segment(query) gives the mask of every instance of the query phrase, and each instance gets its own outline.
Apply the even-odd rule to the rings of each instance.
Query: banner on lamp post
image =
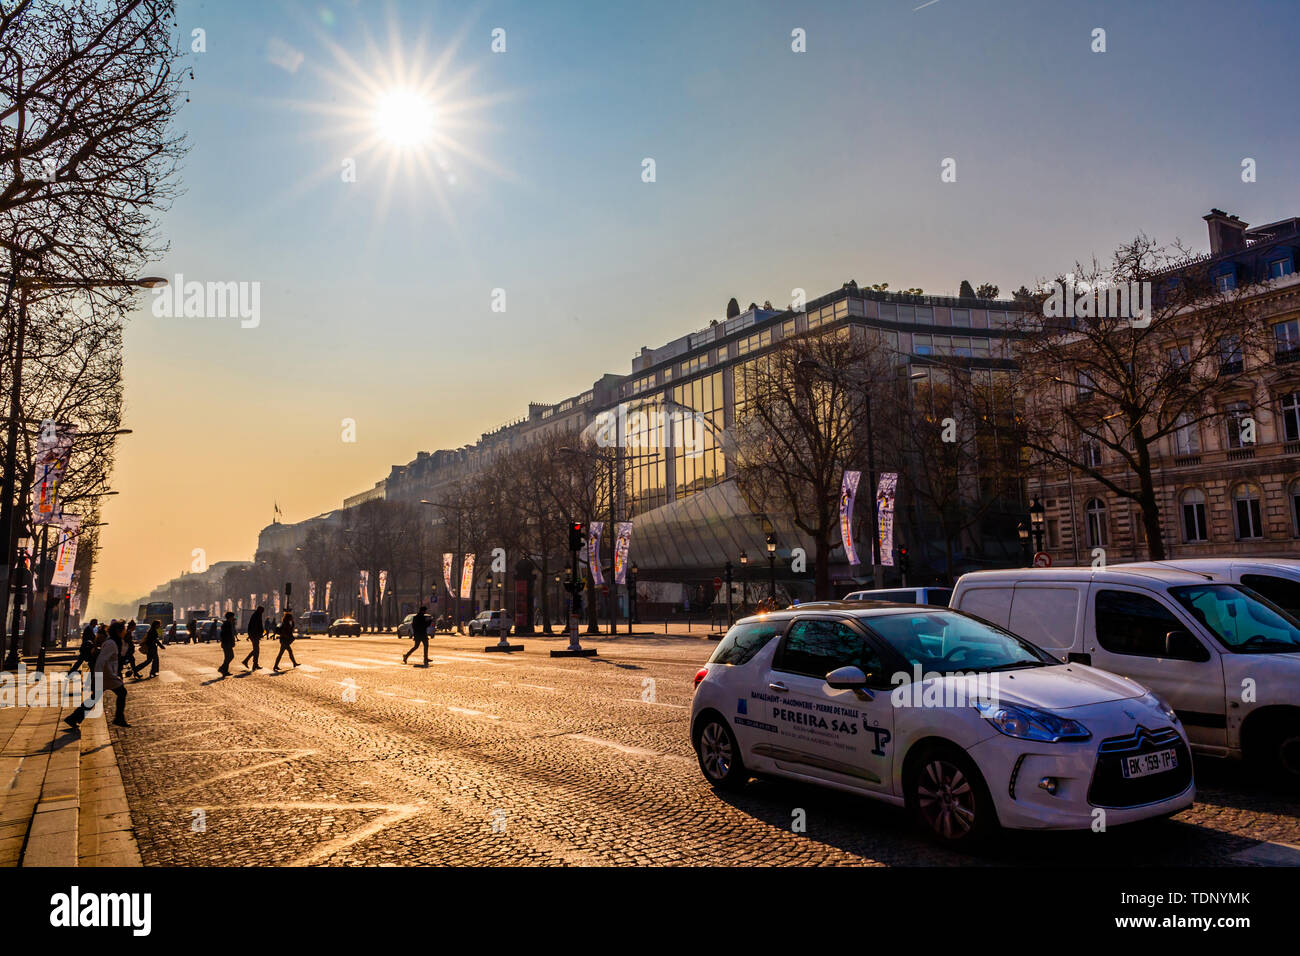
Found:
[[[856,495],[862,472],[846,470],[843,474],[840,502],[840,526],[842,543],[849,565],[857,565],[861,563],[853,536],[852,521]]]
[[[59,534],[59,542],[56,554],[54,571],[50,583],[53,587],[67,587],[71,585],[77,550],[77,540],[80,532],[81,518],[75,515],[62,514],[58,515]]]
[[[886,472],[881,474],[876,495],[877,521],[882,565],[893,566],[895,501],[899,474]]]
[[[601,542],[604,526],[603,522],[593,521],[590,526],[587,554],[587,558],[594,584],[598,588],[604,585],[603,571],[600,565],[600,558]]]
[[[386,591],[389,572],[381,569],[378,574],[378,602],[382,604]]]
[[[634,523],[629,522],[619,522],[616,526],[616,536],[614,566],[615,583],[619,585],[626,585],[627,560],[630,548],[630,539]]]
[[[460,586],[459,597],[463,599],[467,599],[472,597],[473,574],[475,559],[475,555],[471,553],[464,556]]]
[[[315,610],[316,582],[312,580],[309,581],[308,598],[308,610]]]
[[[57,524],[59,511],[57,501],[58,490],[69,463],[76,426],[59,426],[51,420],[42,423],[36,442],[31,501],[33,524],[42,525]]]
[[[361,570],[359,573],[358,596],[362,604],[368,606],[370,603],[369,570]]]

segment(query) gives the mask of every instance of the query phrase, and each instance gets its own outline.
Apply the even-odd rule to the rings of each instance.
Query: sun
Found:
[[[428,144],[434,138],[437,116],[436,110],[429,98],[420,92],[404,88],[394,88],[380,94],[375,105],[374,118],[375,132],[393,147],[400,149],[414,148]]]

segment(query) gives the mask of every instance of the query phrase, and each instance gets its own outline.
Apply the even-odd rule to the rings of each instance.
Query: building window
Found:
[[[1175,454],[1180,456],[1200,453],[1199,428],[1198,424],[1192,421],[1190,413],[1184,413],[1176,420],[1175,441]]]
[[[1293,319],[1273,325],[1275,360],[1281,363],[1288,363],[1300,360],[1300,320]]]
[[[1293,535],[1300,538],[1300,479],[1291,484],[1289,491],[1289,498],[1291,505],[1291,512],[1293,524]]]
[[[1108,545],[1107,511],[1105,503],[1099,499],[1095,498],[1087,502],[1085,508],[1087,539],[1089,548],[1104,547]]]
[[[1244,430],[1251,417],[1248,404],[1244,402],[1232,402],[1225,405],[1225,420],[1227,447],[1231,449],[1239,449],[1249,444],[1244,439]]]
[[[1243,355],[1240,337],[1236,335],[1223,336],[1218,342],[1221,373],[1227,374],[1234,374],[1243,370]]]
[[[1232,292],[1236,287],[1236,280],[1235,271],[1231,271],[1220,274],[1214,277],[1215,288],[1222,293]]]
[[[912,336],[913,344],[913,352],[917,355],[933,355],[932,337],[927,334],[914,333]]]
[[[955,327],[969,328],[971,325],[971,314],[969,309],[953,309],[951,313],[952,315],[952,325]]]
[[[794,318],[791,318],[784,321],[782,325],[782,338],[788,338],[793,337],[796,333],[796,323]]]
[[[1281,278],[1292,274],[1294,270],[1293,265],[1293,261],[1289,256],[1284,258],[1274,259],[1268,263],[1268,277],[1271,279]]]
[[[1236,487],[1233,493],[1233,501],[1236,536],[1238,540],[1263,538],[1260,505],[1259,491],[1252,485],[1244,484]]]
[[[743,356],[772,344],[772,330],[768,329],[750,335],[739,341],[738,346],[738,354]]]
[[[926,306],[918,306],[915,310],[915,320],[917,324],[930,325],[934,325],[934,317],[933,308]]]
[[[1095,385],[1093,378],[1087,372],[1080,370],[1077,375],[1076,397],[1078,401],[1086,401],[1092,398]]]
[[[1199,542],[1208,540],[1205,511],[1205,495],[1200,489],[1188,489],[1182,494],[1181,503],[1184,542]]]
[[[1085,439],[1082,448],[1082,453],[1083,461],[1086,467],[1095,468],[1101,467],[1102,463],[1102,452],[1100,442],[1093,439]]]
[[[1300,392],[1292,392],[1281,397],[1280,404],[1284,440],[1288,442],[1300,441]]]

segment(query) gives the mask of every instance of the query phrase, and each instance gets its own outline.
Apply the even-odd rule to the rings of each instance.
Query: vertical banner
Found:
[[[883,566],[893,566],[894,536],[894,513],[898,474],[886,472],[881,474],[876,495],[877,518],[879,534],[881,561]]]
[[[840,527],[843,546],[849,565],[857,565],[861,563],[853,536],[852,521],[856,495],[862,472],[845,470],[843,474],[840,502]]]
[[[324,598],[324,610],[328,611],[330,607],[332,586],[332,580],[327,580],[325,587]]]
[[[32,506],[33,524],[57,524],[57,494],[60,483],[69,463],[76,426],[57,427],[54,421],[43,421],[36,443],[32,492]]]
[[[589,538],[587,552],[587,557],[594,585],[599,588],[604,585],[603,571],[600,557],[603,522],[593,521],[590,525]]]
[[[472,552],[464,556],[459,596],[463,599],[472,598],[473,569],[474,571],[475,556]]]
[[[243,601],[241,596],[237,601],[235,610],[238,615],[242,616],[243,608]]]
[[[370,603],[370,593],[369,570],[361,570],[359,574],[358,597],[362,604],[368,606]]]
[[[308,598],[308,611],[315,610],[316,582],[312,580],[309,581]]]
[[[77,540],[80,530],[81,520],[79,516],[64,514],[59,517],[59,541],[54,570],[50,583],[53,587],[66,587],[71,585],[77,550]]]
[[[453,561],[454,555],[450,552],[445,552],[442,556],[442,563],[445,587],[449,595],[453,595],[456,593],[452,581]]]
[[[234,611],[234,607],[232,598],[228,597],[225,600],[225,609],[228,613]]]
[[[382,603],[385,596],[389,573],[389,571],[380,569],[378,577],[378,602]]]
[[[616,540],[614,566],[615,583],[621,585],[626,584],[627,560],[630,548],[630,540],[633,524],[629,522],[619,522],[616,526]]]
[[[257,607],[256,593],[250,593],[250,597],[249,606],[250,610]]]
[[[274,594],[274,614],[278,616],[281,612],[281,599],[280,592],[277,590]]]

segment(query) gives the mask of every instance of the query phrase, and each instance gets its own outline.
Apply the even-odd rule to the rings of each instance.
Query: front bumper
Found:
[[[1087,741],[1054,744],[1020,740],[1000,735],[977,744],[969,750],[984,774],[1002,826],[1013,829],[1085,829],[1120,825],[1175,813],[1191,806],[1196,795],[1189,748],[1182,732],[1163,723],[1152,731],[1141,725],[1121,729],[1095,718],[1084,722],[1095,734]],[[1174,748],[1178,763],[1177,768],[1131,780],[1123,777],[1120,765],[1124,757]],[[1046,777],[1055,783],[1055,793],[1039,786]]]

